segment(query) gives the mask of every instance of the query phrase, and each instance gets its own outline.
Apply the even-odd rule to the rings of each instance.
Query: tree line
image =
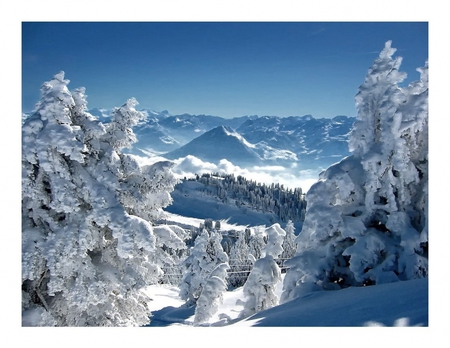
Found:
[[[305,195],[301,188],[286,188],[283,184],[273,183],[269,185],[250,180],[240,175],[217,173],[207,173],[200,175],[197,174],[194,178],[184,179],[190,181],[197,181],[205,186],[203,192],[208,195],[218,197],[223,203],[228,204],[233,203],[240,207],[263,212],[268,212],[272,213],[278,217],[279,221],[286,222],[290,220],[294,222],[303,221],[305,217],[306,205]],[[180,186],[176,185],[175,190],[179,189]]]

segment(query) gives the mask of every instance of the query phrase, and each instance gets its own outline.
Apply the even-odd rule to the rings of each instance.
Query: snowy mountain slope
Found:
[[[198,228],[205,220],[201,218],[195,218],[176,214],[165,211],[164,214],[164,224],[171,224],[176,225],[188,230],[192,227]],[[221,230],[226,231],[243,231],[247,228],[248,224],[240,225],[236,223],[232,223],[226,220],[220,220]]]
[[[210,196],[192,195],[186,195],[178,191],[175,191],[170,194],[175,202],[164,210],[171,213],[189,217],[195,217],[199,219],[205,219],[209,218],[215,220],[220,220],[224,219],[231,223],[250,225],[270,225],[276,218],[274,214],[258,212],[234,205],[223,203]]]
[[[204,326],[226,326],[236,328],[254,326],[293,327],[329,327],[336,326],[340,327],[361,326],[428,326],[429,321],[428,308],[428,278],[413,280],[365,287],[351,288],[335,291],[326,291],[314,292],[285,304],[276,306],[258,313],[248,318],[240,319],[239,315],[243,307],[244,296],[241,288],[226,292],[216,314]],[[152,315],[150,327],[159,326],[192,326],[195,307],[187,308],[178,296],[178,288],[170,286],[163,286],[155,285],[146,288],[145,292],[152,300],[149,304]],[[277,283],[276,292],[277,296],[281,294],[283,281]]]
[[[231,128],[224,126],[219,126],[207,132],[178,149],[165,154],[168,159],[175,159],[192,155],[204,161],[208,161],[216,163],[222,159],[226,159],[235,164],[244,166],[260,164],[262,162],[260,157],[255,150],[253,145],[246,141],[242,136],[235,132]]]
[[[365,287],[353,287],[335,291],[328,291],[314,292],[279,306],[260,312],[249,318],[236,324],[244,326],[428,326],[428,278],[419,279]]]
[[[309,115],[300,117],[294,116],[284,118],[276,117],[261,117],[257,119],[247,121],[239,127],[236,131],[243,135],[248,141],[257,144],[264,144],[275,149],[284,149],[296,154],[297,160],[305,166],[318,165],[327,166],[336,161],[349,154],[347,142],[349,132],[354,122],[354,118],[343,116],[337,116],[332,119],[316,119]]]
[[[233,223],[252,226],[259,225],[270,225],[274,223],[280,223],[285,224],[289,219],[293,222],[297,231],[301,230],[306,204],[299,188],[289,190],[278,184],[270,185],[262,185],[241,176],[227,175],[216,175],[205,174],[188,180],[183,179],[175,187],[171,195],[173,202],[163,210],[167,212],[202,219],[226,220]]]
[[[89,110],[89,113],[94,116],[98,118],[98,120],[99,120],[104,123],[109,122],[111,118],[112,110],[110,109],[98,108],[94,108]]]
[[[188,114],[176,115],[170,115],[167,109],[161,112],[151,111],[146,109],[140,110],[148,115],[147,121],[136,126],[134,130],[138,138],[138,144],[134,145],[134,150],[139,151],[140,149],[155,152],[167,152],[178,148],[188,143],[197,137],[219,126],[224,126],[236,129],[244,122],[258,116],[245,116],[226,119],[217,116],[207,115],[192,115]]]
[[[188,217],[194,217],[198,219],[203,219],[226,220],[230,223],[234,224],[249,225],[253,226],[258,225],[268,225],[277,220],[275,214],[271,213],[266,213],[254,211],[245,206],[239,207],[232,203],[226,204],[216,197],[208,195],[202,193],[202,190],[206,189],[204,185],[197,182],[185,181],[175,190],[171,194],[174,202],[163,210],[167,212]]]
[[[285,166],[296,163],[299,168],[304,169],[326,167],[338,161],[349,154],[347,141],[349,132],[354,122],[354,118],[343,116],[337,116],[332,119],[316,119],[311,116],[293,116],[284,118],[273,116],[263,116],[265,117],[240,118],[235,120],[244,121],[239,127],[235,128],[234,134],[243,138],[252,145],[251,147],[265,163],[278,164]],[[179,122],[178,129],[173,128],[170,132],[171,136],[176,138],[182,129],[187,135],[182,141],[188,140],[189,136],[198,136],[194,139],[196,147],[202,147],[201,142],[206,138],[200,138],[203,130],[199,127],[195,128],[196,132],[192,130],[195,124],[191,118],[187,121],[176,118]],[[186,148],[176,154],[180,155],[182,153],[196,156],[194,152],[189,153],[188,149],[196,152],[197,148]],[[209,160],[217,162],[217,158],[208,156]],[[203,146],[211,146],[209,141]],[[171,126],[175,127],[176,123],[172,121]],[[208,125],[204,121],[202,125]],[[217,122],[217,118],[212,118]],[[237,126],[239,122],[234,122]],[[227,159],[234,163],[232,159]]]
[[[154,153],[161,153],[165,152],[170,151],[175,148],[181,147],[183,139],[179,137],[174,137],[168,134],[164,128],[159,124],[157,120],[152,119],[135,127],[135,133],[138,139],[138,143],[133,147],[134,152],[138,152],[138,150],[143,150],[150,149]]]

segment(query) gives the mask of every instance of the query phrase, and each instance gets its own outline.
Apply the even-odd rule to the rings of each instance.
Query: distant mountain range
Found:
[[[304,169],[321,167],[325,168],[341,159],[349,154],[347,140],[355,119],[354,117],[338,116],[331,119],[324,118],[316,119],[310,115],[302,116],[279,117],[273,116],[245,116],[228,119],[215,116],[186,114],[173,116],[166,111],[159,113],[146,111],[148,116],[147,121],[135,127],[135,132],[139,140],[132,150],[136,153],[158,153],[170,159],[175,159],[189,155],[197,157],[205,161],[217,163],[224,158],[235,164],[246,167],[252,165],[280,165],[285,166],[295,164]]]
[[[229,119],[208,115],[192,115],[188,114],[176,115],[170,115],[167,110],[159,112],[143,109],[145,110],[139,110],[147,115],[147,120],[136,126],[134,129],[139,141],[135,146],[135,150],[147,150],[151,152],[165,153],[176,149],[188,143],[194,139],[216,127],[223,126],[236,129],[246,121],[257,118],[257,116],[246,116]],[[103,122],[108,122],[112,110],[95,108],[88,111],[93,115],[96,116]]]
[[[245,116],[229,119],[208,115],[192,115],[188,114],[172,115],[166,110],[159,112],[144,109],[140,110],[147,115],[147,119],[134,128],[138,141],[130,151],[138,155],[156,154],[172,159],[193,155],[201,160],[216,163],[225,158],[233,163],[244,167],[254,165],[273,165],[290,166],[294,164],[300,169],[316,168],[321,167],[325,168],[341,159],[349,154],[347,140],[355,119],[354,117],[338,116],[331,119],[325,118],[316,119],[310,115],[285,117],[269,116]],[[88,111],[105,123],[110,121],[111,110],[94,108]]]

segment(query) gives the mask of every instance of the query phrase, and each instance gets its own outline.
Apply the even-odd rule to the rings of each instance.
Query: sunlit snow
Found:
[[[204,326],[226,326],[230,325],[234,327],[263,326],[279,326],[283,327],[296,326],[422,326],[428,326],[428,278],[361,288],[350,288],[336,291],[316,292],[290,302],[266,310],[244,319],[239,319],[239,314],[243,310],[244,298],[242,288],[226,292],[216,314]],[[146,288],[145,292],[152,300],[149,304],[152,314],[150,327],[161,326],[192,326],[195,308],[187,308],[179,297],[177,287],[155,285]],[[276,294],[280,297],[282,290],[282,281],[277,283]]]

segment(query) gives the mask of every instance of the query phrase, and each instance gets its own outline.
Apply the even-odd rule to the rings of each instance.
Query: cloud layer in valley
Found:
[[[318,179],[318,175],[323,168],[304,170],[298,170],[294,164],[291,168],[287,168],[280,166],[254,166],[247,168],[240,167],[225,159],[220,160],[218,163],[205,162],[194,156],[188,155],[188,156],[174,160],[175,165],[172,170],[177,177],[181,179],[185,177],[188,178],[193,177],[197,174],[209,173],[232,174],[236,176],[240,175],[248,179],[267,184],[276,183],[282,184],[288,188],[292,188],[300,187],[305,193]],[[144,157],[134,155],[133,157],[142,165],[147,165],[166,159],[160,156]]]

